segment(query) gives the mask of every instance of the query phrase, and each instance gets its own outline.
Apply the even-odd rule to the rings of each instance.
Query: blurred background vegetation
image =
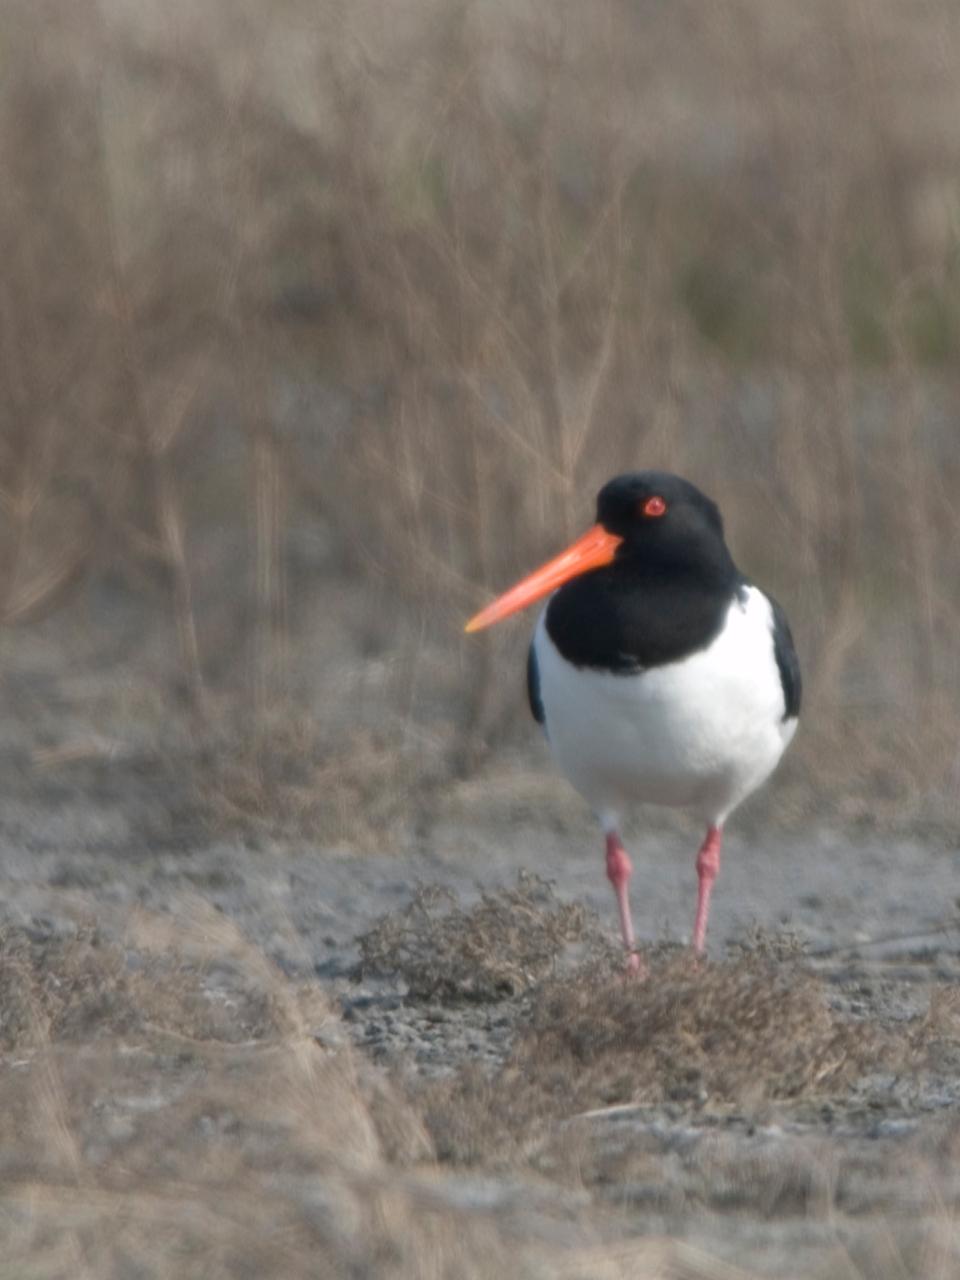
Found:
[[[0,671],[7,707],[0,745],[20,786],[144,786],[203,820],[357,842],[409,835],[457,780],[545,767],[522,692],[526,623],[464,639],[461,622],[486,598],[590,523],[597,487],[618,470],[665,466],[691,477],[722,504],[737,562],[786,604],[802,654],[808,691],[803,728],[775,793],[783,817],[946,826],[960,823],[960,428],[960,10],[949,0],[721,0],[706,7],[681,0],[417,0],[400,6],[355,0],[7,0],[0,32]]]

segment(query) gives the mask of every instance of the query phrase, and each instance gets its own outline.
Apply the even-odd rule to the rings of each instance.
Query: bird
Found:
[[[711,897],[718,873],[724,824],[739,804],[769,778],[797,729],[802,697],[802,671],[783,607],[740,572],[728,548],[719,506],[690,481],[665,471],[647,470],[618,475],[599,489],[594,525],[562,552],[487,605],[465,625],[468,633],[486,629],[548,595],[535,627],[526,662],[529,706],[560,769],[593,809],[606,841],[606,874],[615,892],[627,969],[637,974],[645,971],[635,940],[628,890],[633,867],[620,837],[623,818],[637,805],[650,804],[688,810],[705,823],[706,833],[696,859],[698,889],[691,944],[698,955],[704,951]]]

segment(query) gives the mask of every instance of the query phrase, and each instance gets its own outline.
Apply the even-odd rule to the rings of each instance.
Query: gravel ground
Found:
[[[482,816],[482,803],[443,813],[416,851],[362,855],[298,843],[209,840],[192,831],[158,841],[150,786],[118,789],[124,801],[61,777],[43,796],[14,795],[5,807],[0,838],[1,920],[24,931],[40,949],[76,935],[78,918],[92,921],[106,939],[123,940],[134,909],[173,918],[200,899],[297,983],[315,985],[343,1015],[315,1028],[321,1045],[349,1043],[404,1085],[447,1078],[464,1064],[502,1065],[529,1013],[529,995],[462,1004],[410,998],[401,979],[360,974],[357,938],[385,914],[404,908],[418,884],[445,886],[468,906],[483,892],[513,885],[521,867],[552,880],[557,898],[583,903],[612,938],[616,923],[597,838],[581,820],[537,826],[532,817]],[[698,1275],[696,1253],[770,1275],[912,1274],[935,1259],[943,1275],[960,1273],[953,1226],[960,1186],[952,1156],[960,1133],[960,1038],[952,1039],[934,1071],[866,1074],[843,1098],[768,1105],[762,1113],[681,1103],[607,1108],[568,1122],[586,1175],[581,1186],[497,1170],[451,1170],[435,1190],[444,1203],[517,1218],[518,1233],[562,1240],[565,1206],[576,1202],[577,1243],[667,1236],[693,1251],[677,1274]],[[756,926],[791,931],[806,944],[808,966],[826,980],[833,1007],[892,1031],[921,1019],[936,993],[952,992],[960,975],[956,900],[960,851],[937,842],[813,829],[805,836],[771,833],[762,842],[733,828],[727,842],[711,927],[710,949],[715,956]],[[634,835],[635,909],[640,936],[661,942],[685,942],[693,905],[695,833],[678,830]],[[214,964],[205,972],[206,996],[253,1016]]]

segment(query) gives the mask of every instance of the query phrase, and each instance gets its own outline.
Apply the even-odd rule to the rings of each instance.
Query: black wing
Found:
[[[785,707],[784,720],[799,717],[802,697],[802,681],[798,657],[786,615],[781,606],[773,598],[769,597],[773,614],[773,633],[775,657],[779,672],[784,695]]]
[[[540,690],[540,681],[538,665],[534,646],[531,642],[528,652],[527,669],[527,689],[530,708],[534,719],[541,725],[545,725],[545,713]]]

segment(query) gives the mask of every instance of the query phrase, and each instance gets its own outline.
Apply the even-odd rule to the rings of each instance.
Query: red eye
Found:
[[[646,517],[659,517],[666,513],[667,505],[663,498],[659,496],[652,496],[645,501],[642,505],[642,514]]]

